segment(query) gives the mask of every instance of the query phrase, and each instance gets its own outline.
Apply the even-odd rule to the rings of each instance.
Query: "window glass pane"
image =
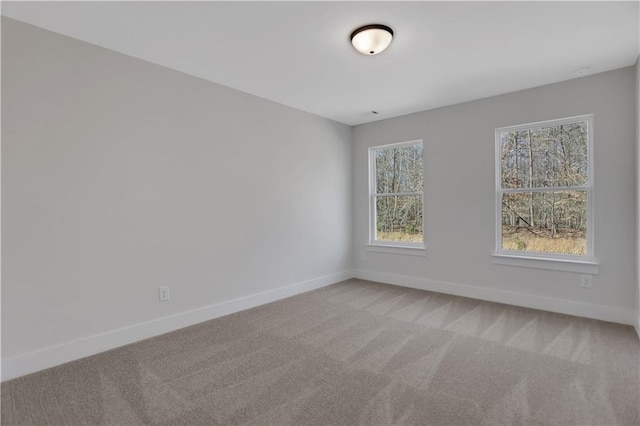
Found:
[[[553,192],[530,192],[502,194],[502,249],[509,250],[579,255],[586,255],[586,241],[587,219],[586,202],[587,198],[586,191],[555,191]]]
[[[376,239],[381,241],[410,242],[419,243],[423,242],[423,205],[421,196],[388,196],[388,197],[376,197]]]
[[[588,121],[568,124],[523,131],[504,132],[500,134],[501,152],[501,179],[503,188],[525,188],[571,186],[577,186],[586,185],[588,181]]]
[[[422,192],[423,188],[423,153],[422,144],[413,145],[375,150],[376,174],[376,193]]]

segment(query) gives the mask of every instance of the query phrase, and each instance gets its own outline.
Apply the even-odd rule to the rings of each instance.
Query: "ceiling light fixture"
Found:
[[[380,53],[388,47],[392,40],[394,34],[392,29],[387,26],[379,24],[371,24],[359,28],[353,31],[350,37],[353,47],[361,53],[367,55],[374,55]]]

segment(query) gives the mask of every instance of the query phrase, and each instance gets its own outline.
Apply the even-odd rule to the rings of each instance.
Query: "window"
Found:
[[[423,141],[406,142],[369,148],[370,172],[370,244],[377,245],[416,248],[424,248],[423,222]]]
[[[593,183],[592,146],[593,134],[592,115],[556,120],[496,129],[496,254],[563,260],[593,261],[593,220],[591,204]]]

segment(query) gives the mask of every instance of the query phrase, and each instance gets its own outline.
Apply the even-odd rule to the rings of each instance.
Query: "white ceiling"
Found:
[[[633,65],[639,53],[639,3],[635,2],[1,2],[3,15],[158,64],[347,124],[353,125],[575,78],[576,69],[590,67],[589,74]],[[394,28],[395,37],[388,50],[374,57],[358,54],[349,43],[349,35],[357,26],[380,22]]]

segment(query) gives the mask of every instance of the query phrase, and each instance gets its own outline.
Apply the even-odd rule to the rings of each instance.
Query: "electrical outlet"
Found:
[[[363,261],[367,260],[366,259],[366,251],[361,251],[360,255],[360,259]]]
[[[592,288],[592,276],[590,275],[582,275],[581,278],[581,287],[586,288]]]
[[[162,302],[167,301],[170,299],[169,286],[162,286],[160,287],[159,288],[159,301]]]

